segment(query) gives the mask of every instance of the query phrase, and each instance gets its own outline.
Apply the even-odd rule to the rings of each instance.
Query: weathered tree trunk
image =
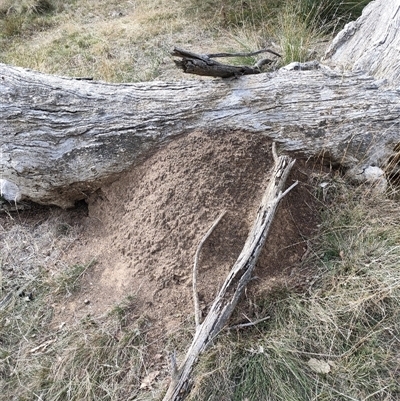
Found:
[[[267,136],[278,143],[282,150],[296,152],[298,156],[323,156],[329,161],[351,167],[359,163],[383,165],[399,143],[400,99],[398,91],[387,87],[362,73],[337,72],[324,68],[311,71],[293,71],[281,70],[275,73],[245,76],[238,79],[172,82],[151,82],[136,84],[111,84],[63,78],[0,64],[0,177],[2,189],[18,187],[17,195],[4,193],[5,197],[28,199],[45,204],[53,204],[68,207],[133,165],[150,150],[175,137],[195,130],[224,129],[244,130]],[[395,24],[381,20],[380,25],[389,26],[389,33],[398,39],[399,34]],[[384,0],[376,2],[377,12],[387,6]],[[362,32],[370,27],[359,22],[356,28]],[[383,67],[386,61],[384,56],[380,61]]]
[[[332,43],[326,54],[325,61],[332,65],[346,70],[359,71],[363,71],[373,76],[378,79],[385,79],[389,85],[395,87],[400,85],[400,37],[399,33],[400,27],[400,0],[391,0],[389,1],[381,0],[369,3],[365,8],[361,17],[356,21],[350,23],[340,32]]]

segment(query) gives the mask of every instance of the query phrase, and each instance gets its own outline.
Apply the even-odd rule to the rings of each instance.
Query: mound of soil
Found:
[[[98,263],[84,276],[83,290],[58,312],[58,319],[63,321],[89,313],[96,315],[107,312],[113,305],[120,302],[128,295],[134,295],[136,314],[147,316],[154,326],[166,334],[193,317],[191,280],[193,260],[199,241],[222,210],[227,210],[226,214],[204,245],[200,259],[198,285],[202,309],[206,311],[239,254],[252,224],[268,179],[268,172],[272,165],[271,144],[264,136],[240,132],[215,131],[211,132],[195,132],[167,144],[117,181],[93,194],[88,200],[88,216],[82,220],[83,227],[80,237],[68,255],[68,263],[86,263],[94,258]],[[269,290],[274,285],[296,275],[296,270],[307,249],[306,241],[317,224],[312,198],[307,189],[307,173],[302,163],[297,163],[287,183],[288,187],[296,179],[302,181],[281,203],[268,239],[255,271],[258,280],[254,280],[249,293],[253,296]]]

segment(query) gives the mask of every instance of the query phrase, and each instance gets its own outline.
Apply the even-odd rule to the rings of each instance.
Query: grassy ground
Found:
[[[88,264],[68,266],[59,261],[77,237],[77,228],[67,222],[68,213],[54,209],[47,212],[43,211],[42,219],[35,217],[33,221],[17,215],[13,217],[14,221],[4,218],[0,227],[0,262],[2,274],[0,278],[0,400],[110,400],[133,399],[140,391],[141,378],[145,377],[144,357],[146,350],[146,317],[135,315],[134,298],[129,296],[107,314],[96,320],[88,316],[74,323],[58,321],[54,318],[54,311],[62,309],[62,305],[80,289],[80,280],[87,270],[95,261]]]
[[[196,377],[196,384],[192,399],[197,400],[344,400],[396,400],[400,398],[400,370],[399,366],[400,334],[400,225],[398,202],[371,193],[369,188],[355,188],[340,182],[331,182],[331,190],[336,191],[334,197],[323,209],[323,220],[317,240],[312,244],[312,253],[306,265],[312,264],[318,268],[318,274],[312,278],[307,292],[299,294],[286,288],[277,289],[266,302],[265,314],[271,318],[258,327],[224,336],[201,360]]]
[[[349,2],[326,0],[317,2],[309,0],[295,1],[289,0],[285,2],[254,0],[247,2],[236,0],[201,1],[197,0],[169,1],[165,0],[99,1],[21,0],[17,2],[9,0],[0,0],[0,62],[27,67],[54,74],[87,77],[116,82],[140,81],[161,78],[182,77],[174,67],[169,53],[175,44],[198,52],[244,51],[255,50],[268,46],[283,54],[282,65],[294,60],[301,61],[316,57],[323,43],[331,37],[335,27],[350,18],[352,12],[359,12],[360,4],[367,1]],[[251,62],[256,60],[237,60],[238,63]]]
[[[303,262],[304,274],[308,276],[308,286],[300,291],[287,286],[276,287],[266,299],[257,300],[260,318],[270,317],[256,326],[225,332],[200,360],[195,373],[191,400],[297,400],[398,400],[400,396],[400,268],[400,208],[397,200],[385,194],[378,195],[366,187],[355,187],[346,183],[338,176],[323,177],[328,184],[327,201],[321,203],[322,222],[316,237],[309,240],[309,257]],[[54,318],[52,313],[79,290],[80,279],[90,265],[63,266],[59,261],[61,253],[66,251],[77,235],[76,228],[65,222],[62,214],[56,212],[31,226],[21,222],[0,229],[2,278],[0,300],[0,400],[158,400],[166,383],[165,374],[156,362],[147,359],[150,344],[147,334],[151,327],[145,316],[136,314],[134,296],[129,296],[105,315],[97,318],[89,316],[68,324]],[[163,339],[168,348],[183,350],[190,340],[192,328],[181,327],[174,338]],[[317,182],[311,188],[319,188]]]
[[[270,319],[254,327],[227,333],[201,359],[196,372],[192,400],[400,400],[399,352],[400,348],[400,269],[400,212],[397,200],[370,192],[370,188],[349,186],[337,176],[329,178],[329,203],[321,204],[322,222],[317,238],[310,241],[310,256],[303,267],[308,271],[311,265],[315,271],[306,291],[300,293],[285,287],[277,288],[268,299],[260,300],[260,307]],[[269,45],[284,56],[282,63],[313,58],[324,42],[347,17],[345,11],[356,10],[349,1],[336,8],[333,1],[320,1],[317,8],[312,1],[292,2],[218,0],[213,2],[196,0],[175,1],[42,1],[26,0],[18,2],[2,0],[0,4],[0,61],[63,75],[92,77],[109,81],[133,81],[183,77],[173,67],[168,53],[175,44],[199,52],[252,50]],[[129,297],[100,319],[86,318],[72,325],[54,324],[53,310],[79,289],[79,281],[88,265],[65,266],[59,261],[76,237],[75,229],[56,213],[45,218],[32,227],[19,220],[0,229],[0,400],[136,400],[157,399],[161,393],[156,370],[149,369],[146,358],[149,342],[147,337],[148,321],[135,313],[134,298]]]

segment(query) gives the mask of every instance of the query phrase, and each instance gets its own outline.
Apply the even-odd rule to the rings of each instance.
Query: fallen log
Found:
[[[228,275],[203,322],[198,325],[196,317],[196,331],[191,345],[178,370],[173,366],[171,383],[162,401],[175,401],[184,400],[190,389],[190,379],[193,368],[199,356],[216,337],[228,321],[250,279],[261,250],[265,242],[280,200],[298,183],[296,182],[283,192],[287,177],[295,161],[287,156],[276,156],[275,143],[273,147],[274,165],[270,175],[270,179],[262,200],[252,229],[237,260]]]
[[[380,83],[365,74],[339,73],[323,68],[306,71],[278,71],[272,74],[249,75],[236,80],[221,80],[170,82],[150,82],[134,84],[110,84],[92,81],[80,81],[47,75],[21,68],[0,64],[0,177],[14,183],[19,189],[17,199],[69,207],[77,200],[82,199],[136,164],[149,152],[175,137],[197,130],[240,130],[266,136],[275,141],[283,151],[296,153],[298,157],[322,157],[329,163],[351,167],[365,160],[367,164],[384,165],[399,142],[400,110],[400,98],[396,90],[381,88]]]
[[[400,83],[398,46],[391,46],[399,42],[400,0],[394,0],[389,7],[385,1],[377,0],[371,3],[350,34],[343,34],[340,43],[327,57],[326,62],[336,63],[340,54],[342,58],[356,48],[364,70],[387,78],[376,80],[356,67],[354,72],[330,69],[318,63],[312,65],[313,70],[303,71],[300,64],[292,70],[282,69],[276,72],[241,76],[238,80],[223,79],[174,82],[150,82],[134,84],[115,84],[51,76],[25,69],[0,64],[0,180],[1,195],[8,200],[25,200],[68,207],[114,179],[140,161],[149,151],[153,151],[167,141],[195,130],[240,130],[266,136],[277,142],[283,151],[296,153],[297,157],[321,158],[324,162],[353,170],[356,176],[370,166],[399,170],[400,97],[397,87]],[[375,52],[368,52],[371,42],[352,39],[372,36],[376,39]],[[375,18],[380,24],[374,25]]]

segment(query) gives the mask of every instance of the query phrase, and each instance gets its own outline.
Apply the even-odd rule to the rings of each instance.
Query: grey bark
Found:
[[[20,68],[0,64],[0,192],[6,199],[31,200],[40,203],[68,207],[138,163],[146,154],[174,137],[196,130],[212,130],[230,129],[249,131],[257,135],[264,135],[277,142],[283,151],[296,153],[296,157],[322,157],[327,162],[339,164],[347,168],[375,165],[385,168],[397,168],[400,118],[400,92],[393,86],[398,80],[399,59],[399,0],[388,3],[382,0],[377,0],[371,4],[351,29],[347,28],[338,36],[326,58],[327,62],[353,68],[353,72],[333,70],[323,67],[305,72],[300,64],[269,74],[264,73],[232,79],[196,80],[177,82],[151,82],[135,84],[112,84],[51,76]],[[393,85],[381,79],[376,80],[358,69],[361,64],[371,74],[376,73],[378,78],[385,76]],[[370,42],[376,37],[376,45],[370,47]]]
[[[363,71],[376,78],[386,80],[388,85],[394,87],[400,87],[400,36],[398,33],[400,29],[400,0],[377,0],[368,4],[365,8],[361,17],[355,21],[351,22],[340,32],[332,43],[325,56],[325,62],[329,62],[330,65],[341,69],[353,71]]]
[[[135,84],[109,84],[102,82],[80,81],[47,75],[24,69],[0,64],[0,178],[8,180],[19,187],[20,197],[44,204],[54,204],[64,207],[70,206],[132,166],[150,150],[177,136],[196,130],[221,129],[243,130],[266,136],[277,142],[283,151],[296,153],[298,157],[323,156],[330,161],[351,167],[363,160],[368,164],[383,165],[399,141],[400,97],[396,90],[383,89],[372,78],[362,74],[346,73],[338,74],[324,68],[311,71],[291,71],[281,70],[273,74],[260,74],[233,80],[217,80],[170,82],[151,82]]]

